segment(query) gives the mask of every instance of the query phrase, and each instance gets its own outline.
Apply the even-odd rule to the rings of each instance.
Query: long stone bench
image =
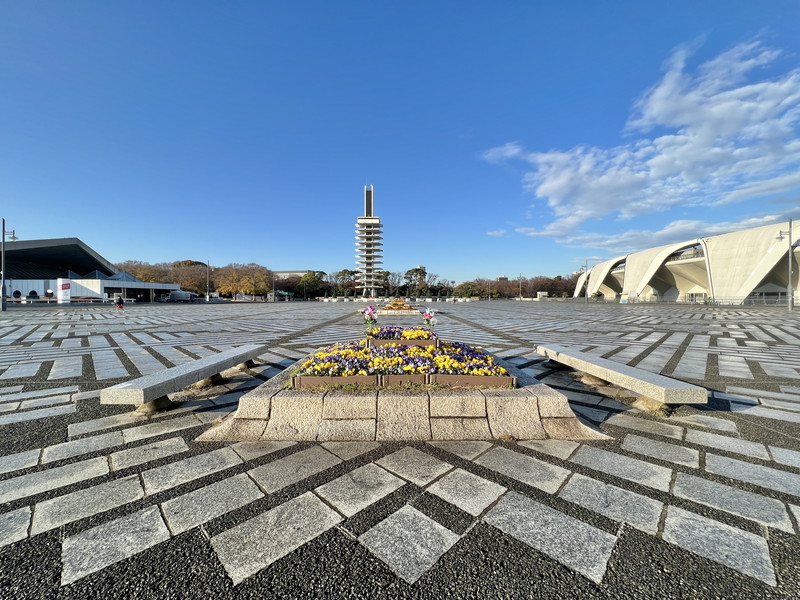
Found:
[[[708,402],[708,394],[705,388],[631,366],[558,345],[536,346],[537,353],[554,361],[568,366],[665,404],[703,404]]]
[[[126,404],[141,405],[136,409],[142,412],[149,412],[171,405],[167,395],[178,391],[207,378],[211,378],[228,369],[246,364],[258,356],[267,352],[270,346],[253,344],[234,348],[212,355],[103,389],[100,396],[100,404]]]

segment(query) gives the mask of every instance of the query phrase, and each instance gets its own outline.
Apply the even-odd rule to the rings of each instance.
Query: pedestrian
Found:
[[[123,299],[120,295],[116,300],[116,310],[117,312],[122,311],[124,312],[124,301]]]

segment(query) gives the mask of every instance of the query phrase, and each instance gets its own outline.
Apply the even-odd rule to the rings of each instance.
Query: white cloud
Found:
[[[502,237],[506,235],[507,231],[506,229],[496,229],[498,230],[488,231],[486,234],[489,236],[498,237]]]
[[[637,100],[625,129],[634,139],[616,147],[604,148],[581,146],[564,151],[529,152],[517,141],[484,152],[483,159],[492,162],[522,158],[534,168],[524,175],[523,185],[548,204],[554,219],[539,229],[521,228],[514,230],[525,235],[554,237],[560,241],[575,240],[574,234],[585,221],[613,215],[620,219],[687,206],[712,206],[795,191],[800,184],[800,69],[773,78],[757,80],[755,71],[772,64],[780,52],[755,41],[741,44],[690,71],[686,65],[692,53],[687,47],[678,48],[666,63],[663,77]]]
[[[631,229],[615,235],[591,233],[579,233],[564,237],[561,241],[570,246],[602,248],[614,253],[622,254],[659,246],[687,241],[694,239],[733,232],[772,224],[786,222],[791,216],[787,214],[764,214],[739,220],[713,223],[701,220],[678,220],[667,223],[664,227],[658,230]],[[521,233],[526,233],[517,229]]]

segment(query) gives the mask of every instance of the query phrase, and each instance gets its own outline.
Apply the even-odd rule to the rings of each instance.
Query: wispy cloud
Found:
[[[800,69],[759,81],[756,71],[772,64],[780,53],[755,41],[738,45],[690,72],[686,64],[693,51],[687,47],[678,48],[666,63],[662,78],[636,101],[624,130],[632,138],[628,143],[608,148],[581,146],[563,151],[529,152],[517,141],[485,151],[483,158],[491,163],[514,159],[527,161],[533,168],[524,176],[523,185],[546,202],[552,213],[552,221],[540,228],[517,228],[516,232],[534,236],[546,236],[573,243],[581,236],[574,235],[587,220],[613,215],[622,220],[681,206],[713,206],[792,192],[800,188]],[[688,224],[694,221],[674,221],[672,225]],[[659,243],[651,238],[648,247]]]
[[[496,229],[498,230],[494,230],[486,232],[487,236],[498,237],[502,237],[506,235],[508,230],[504,229]]]

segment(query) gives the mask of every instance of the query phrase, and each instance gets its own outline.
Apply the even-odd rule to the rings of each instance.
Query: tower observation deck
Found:
[[[378,265],[382,265],[382,225],[379,218],[374,215],[374,189],[372,185],[364,187],[364,215],[356,220],[356,265],[358,273],[357,282],[357,288],[363,296],[375,296],[377,291],[382,285],[378,274],[379,270]]]

